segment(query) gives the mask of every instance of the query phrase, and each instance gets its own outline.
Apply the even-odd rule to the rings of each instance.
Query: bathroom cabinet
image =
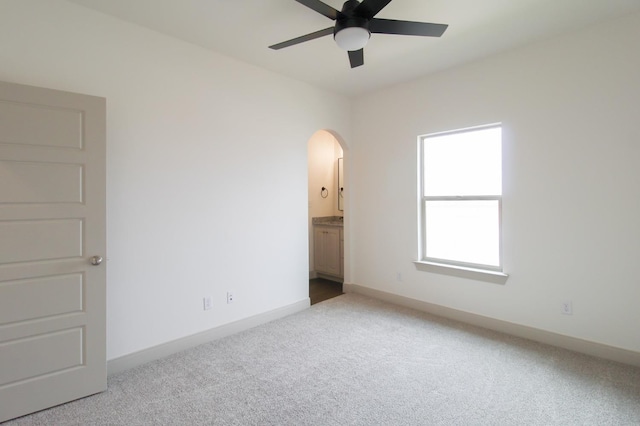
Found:
[[[334,278],[343,278],[343,244],[342,227],[332,226],[322,226],[316,225],[314,228],[314,256],[315,272],[322,275],[327,275]]]

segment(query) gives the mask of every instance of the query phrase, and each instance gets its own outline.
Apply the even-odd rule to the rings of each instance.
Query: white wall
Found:
[[[59,0],[0,0],[0,80],[107,97],[108,235],[108,355],[110,359],[302,300],[307,297],[307,141],[319,129],[334,129],[349,142],[346,226],[353,235],[345,243],[348,266],[345,281],[474,313],[640,352],[638,335],[640,288],[640,230],[639,169],[640,59],[635,43],[640,37],[640,16],[635,15],[577,33],[520,49],[357,99],[354,103],[354,140],[350,132],[351,107],[346,99]],[[504,124],[504,229],[505,267],[511,278],[501,285],[417,271],[412,263],[417,254],[416,217],[416,135],[498,121]],[[560,316],[560,300],[573,299],[574,316]],[[203,312],[201,304],[203,295],[214,295],[214,310]],[[224,298],[227,289],[235,290],[237,302],[226,306]]]
[[[0,80],[102,96],[107,98],[108,306],[108,360],[224,324],[308,299],[307,204],[307,142],[317,129],[329,128],[349,138],[349,105],[346,99],[101,14],[61,0],[1,0],[0,5]],[[213,310],[202,311],[202,296],[213,295]],[[236,303],[226,305],[226,290],[235,291]]]
[[[640,14],[519,49],[356,99],[354,107],[354,138],[351,145],[352,165],[352,267],[354,284],[484,316],[640,352],[640,310],[637,305],[640,300],[640,198],[637,191],[640,180],[640,53]],[[417,135],[495,122],[503,122],[504,197],[503,202],[504,266],[510,278],[502,285],[417,270],[412,262],[417,259],[416,144]],[[560,315],[561,300],[572,299],[574,315]],[[402,274],[402,282],[397,281],[397,271]]]

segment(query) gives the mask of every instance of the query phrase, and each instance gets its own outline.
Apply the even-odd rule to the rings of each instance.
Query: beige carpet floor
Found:
[[[302,312],[110,377],[107,392],[47,410],[9,422],[5,426],[30,425],[640,425],[640,369],[591,357],[439,318],[353,294],[346,294],[317,304]]]

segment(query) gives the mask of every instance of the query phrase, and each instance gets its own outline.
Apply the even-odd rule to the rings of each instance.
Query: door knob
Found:
[[[97,255],[90,258],[90,260],[91,264],[95,266],[100,265],[104,259],[100,256]]]

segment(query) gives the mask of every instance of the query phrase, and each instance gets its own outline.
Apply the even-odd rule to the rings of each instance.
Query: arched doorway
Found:
[[[312,304],[341,294],[346,270],[345,253],[345,213],[347,213],[347,198],[348,194],[344,173],[347,169],[346,147],[340,137],[333,132],[319,129],[308,141],[308,190],[309,262],[310,296]]]

